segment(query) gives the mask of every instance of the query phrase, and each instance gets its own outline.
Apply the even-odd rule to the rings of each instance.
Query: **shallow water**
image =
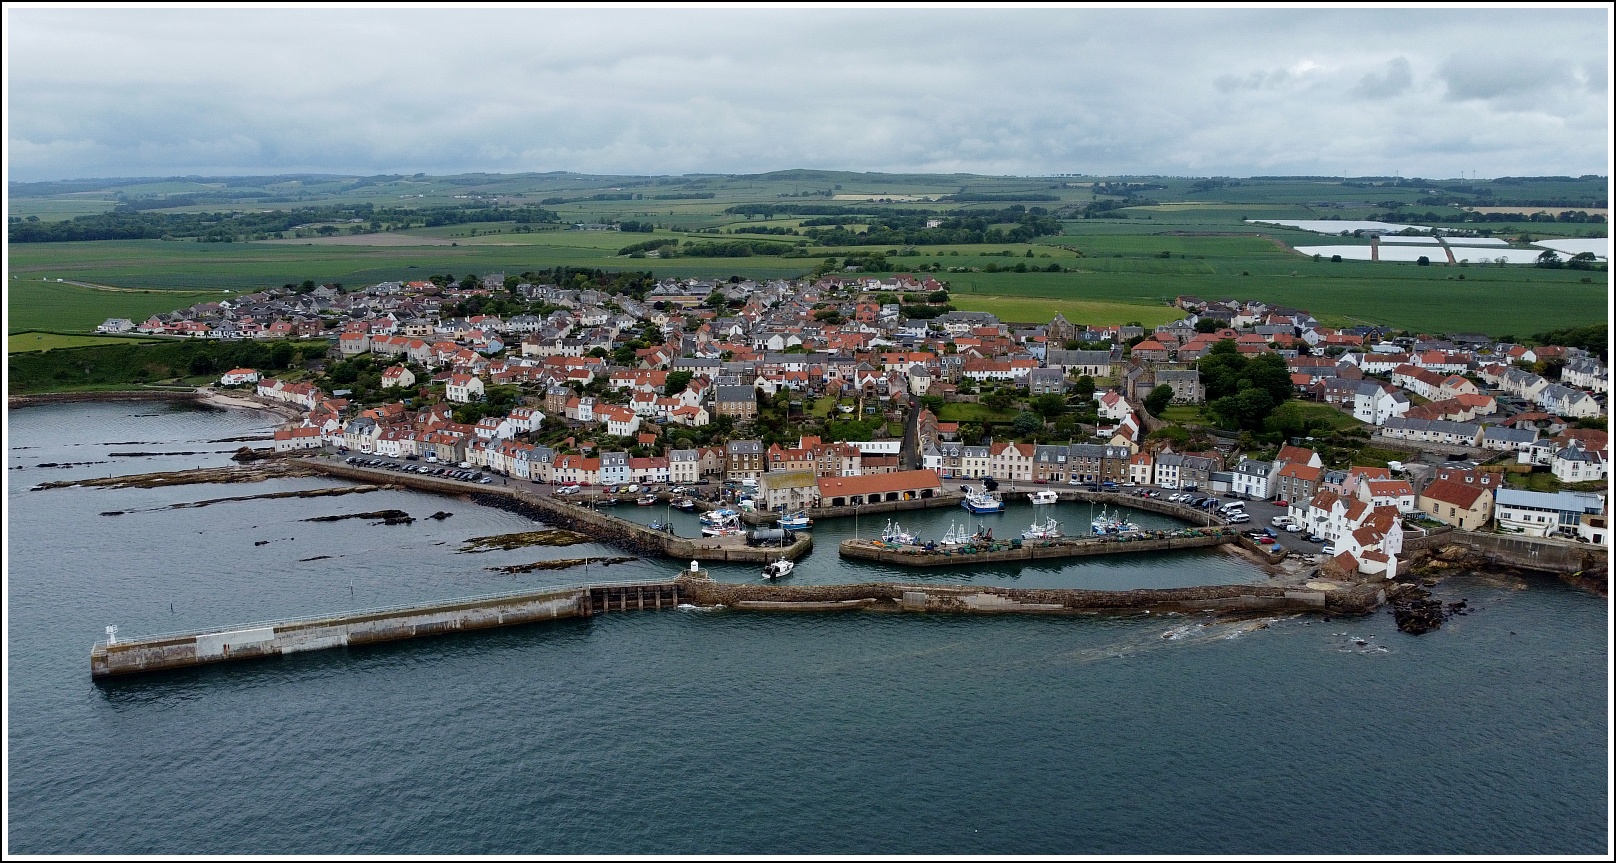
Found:
[[[533,528],[529,519],[455,500],[399,491],[97,516],[207,498],[330,485],[318,479],[147,490],[25,490],[34,483],[108,468],[36,469],[37,462],[104,459],[110,441],[206,441],[269,426],[270,418],[125,405],[67,405],[13,411],[8,447],[8,517],[9,850],[18,853],[1381,853],[1603,854],[1607,839],[1607,604],[1551,580],[1451,579],[1436,592],[1477,609],[1424,637],[1397,634],[1389,616],[1272,618],[1267,627],[1206,617],[1010,618],[852,613],[793,615],[691,610],[622,614],[91,683],[87,650],[109,622],[129,635],[590,580],[668,576],[676,561],[500,576],[490,566],[622,551],[602,544],[458,554],[464,538]],[[1239,560],[1214,553],[1120,557],[1024,571],[916,573],[837,561],[833,541],[853,526],[824,521],[796,583],[896,578],[1021,585],[1152,586],[1263,577]],[[420,517],[442,508],[455,517],[405,526],[300,522],[305,517],[397,507]],[[215,456],[130,459],[124,473],[224,462],[234,443]],[[903,515],[905,527],[943,530],[963,509]],[[996,519],[1019,532],[1033,512],[1025,504]],[[716,578],[755,579],[751,567],[714,568]],[[618,514],[649,519],[653,508],[628,507]]]

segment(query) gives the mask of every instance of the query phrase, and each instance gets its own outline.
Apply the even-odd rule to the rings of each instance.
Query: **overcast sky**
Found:
[[[647,174],[756,172],[800,167],[870,171],[1212,175],[1271,174],[1469,176],[1608,173],[1608,14],[1605,9],[1119,10],[346,9],[6,9],[9,76],[8,160],[11,179],[299,172],[362,173],[566,171]]]

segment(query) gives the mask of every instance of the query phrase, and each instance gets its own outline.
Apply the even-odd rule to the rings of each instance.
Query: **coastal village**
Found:
[[[1500,343],[1479,333],[1399,334],[1380,327],[1327,328],[1303,310],[1244,300],[1177,297],[1181,318],[1160,326],[1085,326],[1058,316],[1041,326],[1005,323],[989,313],[952,311],[946,284],[918,276],[833,275],[802,281],[662,280],[637,295],[492,275],[377,284],[355,289],[308,283],[205,303],[140,321],[110,320],[102,331],[215,339],[328,339],[331,348],[313,367],[368,357],[381,370],[379,387],[360,399],[352,389],[319,387],[309,369],[269,378],[247,367],[226,371],[218,383],[297,410],[297,417],[273,435],[277,452],[333,448],[390,458],[424,458],[538,483],[605,487],[745,483],[767,511],[834,511],[873,503],[931,498],[962,482],[1172,490],[1274,502],[1285,509],[1287,527],[1326,543],[1331,565],[1346,575],[1395,577],[1404,535],[1447,526],[1607,544],[1608,367],[1580,348]],[[1365,431],[1365,445],[1408,455],[1376,464],[1328,464],[1306,436],[1263,451],[1248,438],[1212,429],[1186,446],[1153,411],[1208,403],[1200,361],[1230,351],[1242,357],[1277,354],[1288,372],[1293,400],[1325,406]],[[1023,410],[985,434],[983,422],[938,417],[1005,417],[1009,408],[1053,404],[1062,421]],[[793,418],[814,420],[842,435],[786,434]],[[1521,477],[1552,475],[1554,491],[1523,489]],[[495,301],[518,314],[462,314]]]

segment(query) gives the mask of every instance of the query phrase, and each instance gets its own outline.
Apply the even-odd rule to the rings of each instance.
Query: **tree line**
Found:
[[[550,223],[560,221],[554,212],[535,206],[508,207],[471,204],[413,209],[366,204],[313,207],[257,212],[152,213],[121,206],[109,212],[82,216],[55,222],[13,218],[8,222],[8,239],[15,243],[181,238],[243,238],[247,236],[283,233],[301,225],[319,222],[350,222],[356,220],[374,230],[383,228],[431,227],[478,222]]]

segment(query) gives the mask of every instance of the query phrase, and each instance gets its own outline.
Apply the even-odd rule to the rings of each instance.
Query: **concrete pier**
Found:
[[[605,583],[469,598],[332,615],[193,631],[96,644],[91,651],[92,678],[196,666],[228,661],[259,658],[574,617],[586,617],[618,611],[672,609],[683,600],[679,581]]]

